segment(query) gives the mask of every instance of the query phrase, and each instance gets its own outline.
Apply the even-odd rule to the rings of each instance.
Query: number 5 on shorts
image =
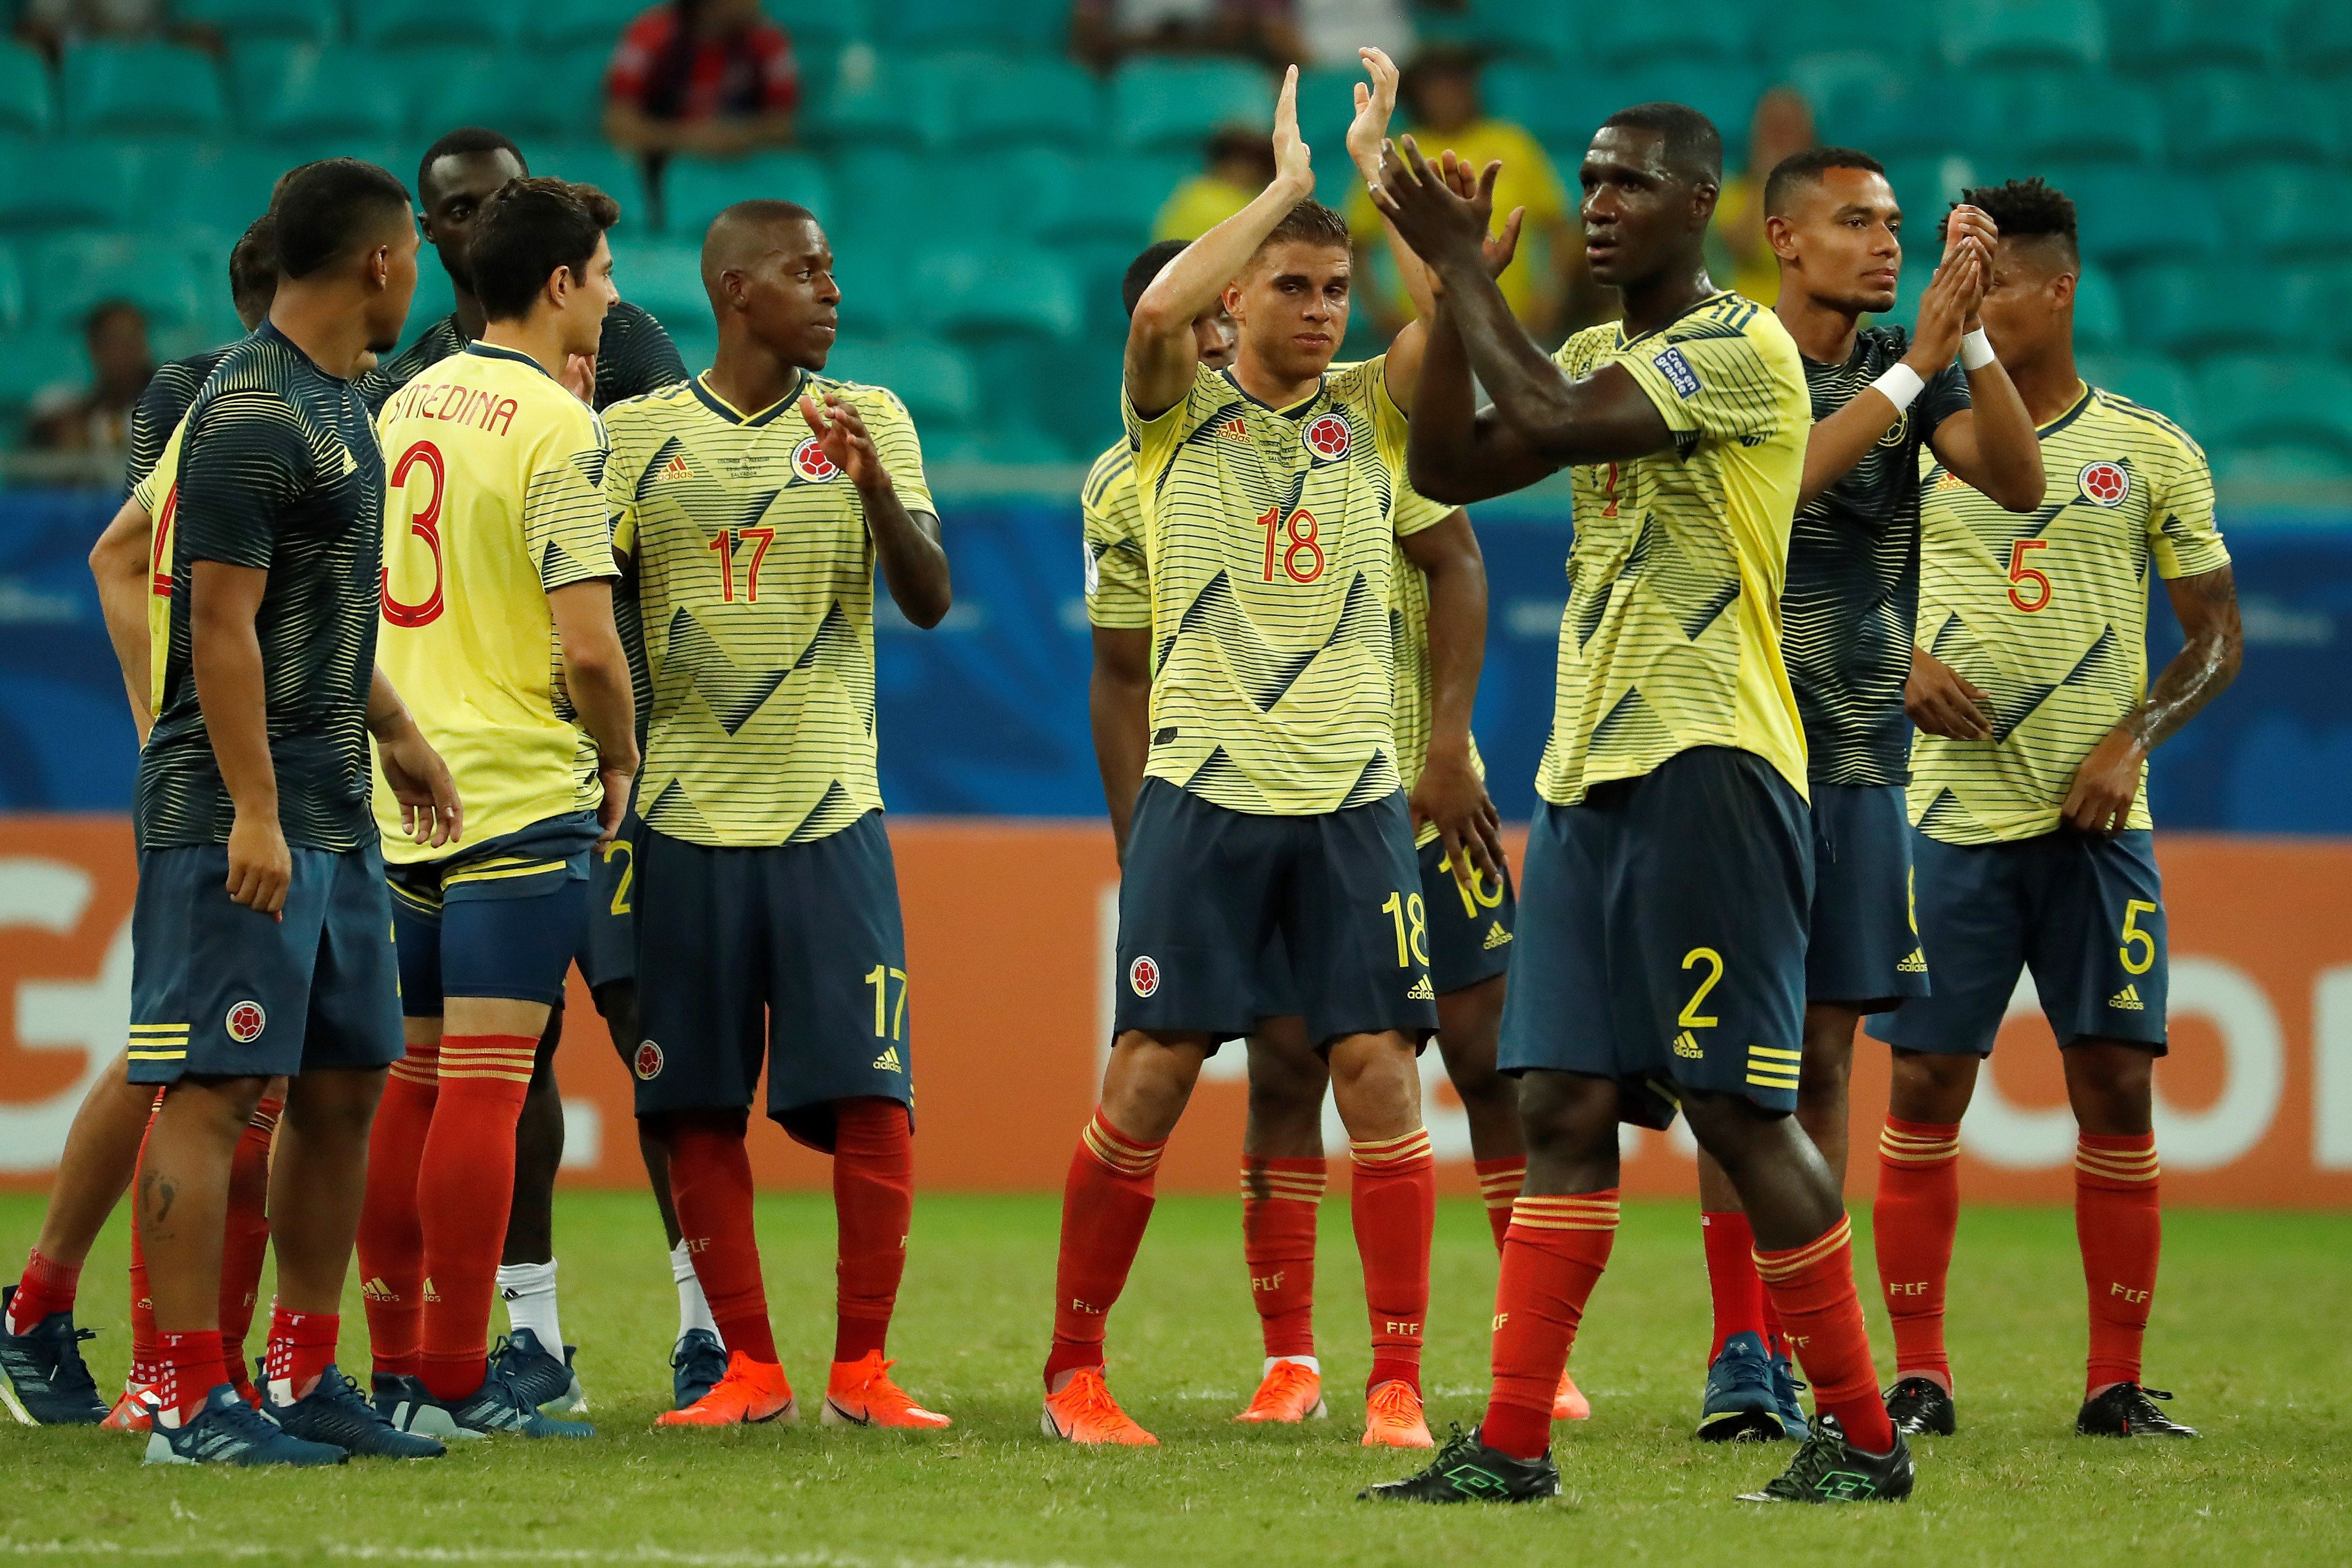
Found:
[[[2126,971],[2134,975],[2147,974],[2152,967],[2157,954],[2154,934],[2138,926],[2137,922],[2141,914],[2155,914],[2159,906],[2152,901],[2127,900],[2125,906],[2125,915],[2120,930],[2119,959]]]

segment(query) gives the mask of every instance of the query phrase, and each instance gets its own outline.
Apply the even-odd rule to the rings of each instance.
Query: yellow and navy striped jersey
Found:
[[[1150,748],[1145,770],[1225,809],[1272,816],[1320,814],[1383,799],[1402,788],[1393,734],[1390,587],[1407,422],[1384,387],[1385,357],[1329,369],[1313,393],[1288,408],[1274,409],[1247,395],[1228,372],[1200,368],[1185,395],[1157,417],[1143,419],[1122,392],[1151,592],[1153,647]]]
[[[814,841],[882,807],[877,774],[873,613],[874,549],[857,490],[824,455],[798,411],[799,397],[835,392],[858,409],[906,510],[933,511],[914,425],[900,400],[885,389],[810,376],[774,406],[747,414],[730,406],[698,378],[608,410],[614,453],[605,481],[616,549],[634,558],[654,702],[637,804],[646,823],[668,836],[712,847],[760,847]]]
[[[1610,363],[1623,367],[1657,408],[1674,434],[1673,449],[1626,462],[1576,466],[1571,472],[1574,529],[1557,669],[1554,725],[1538,774],[1538,792],[1555,805],[1578,804],[1593,784],[1644,775],[1684,749],[1717,746],[1751,751],[1773,765],[1801,795],[1807,791],[1806,747],[1781,649],[1781,601],[1790,530],[1811,417],[1800,351],[1772,312],[1727,290],[1700,302],[1668,326],[1628,341],[1620,323],[1602,324],[1573,335],[1554,357],[1570,378],[1585,379]]]
[[[1913,821],[1930,837],[1958,845],[2012,841],[2054,831],[2075,772],[2096,743],[2144,697],[2150,566],[2166,580],[2219,570],[2231,559],[2214,523],[2211,477],[2202,449],[2172,422],[2123,397],[2088,386],[2069,411],[2040,431],[2046,486],[2042,506],[2029,514],[2010,513],[1931,460],[1925,469],[1918,644],[1989,695],[1993,737],[1968,742],[1919,734],[1913,742],[1909,806]],[[2126,827],[2150,826],[2144,772]]]
[[[1429,594],[1427,576],[1399,545],[1391,567],[1392,723],[1402,789],[1412,791],[1424,765],[1433,723],[1433,691],[1429,657]],[[1449,517],[1455,507],[1426,499],[1404,483],[1399,490],[1396,533],[1401,538],[1420,532]],[[1423,822],[1416,834],[1416,847],[1435,841],[1440,835],[1436,823]],[[1473,737],[1470,744],[1470,761],[1480,778],[1485,778],[1485,764]]]
[[[1122,440],[1102,454],[1091,466],[1081,491],[1085,597],[1090,625],[1108,630],[1148,630],[1151,623],[1150,580],[1142,535],[1133,450]]]
[[[388,469],[378,663],[449,768],[466,810],[467,845],[509,835],[551,819],[594,810],[602,799],[593,740],[578,727],[563,681],[562,654],[547,595],[568,585],[616,576],[602,489],[607,444],[598,416],[526,354],[478,342],[408,381],[380,410],[377,431]],[[373,803],[387,862],[444,860],[464,849],[415,844],[402,829],[399,805],[378,776]]]

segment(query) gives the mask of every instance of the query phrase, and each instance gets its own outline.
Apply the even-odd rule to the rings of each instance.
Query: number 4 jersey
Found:
[[[2024,840],[2054,831],[2078,765],[2144,695],[2150,565],[2165,579],[2205,574],[2230,560],[2214,524],[2212,483],[2202,450],[2173,423],[2126,398],[2086,387],[2076,404],[2039,432],[2047,482],[2043,504],[2031,514],[2011,514],[1929,459],[1925,469],[1918,644],[1989,695],[1993,738],[1969,742],[1919,734],[1913,744],[1909,803],[1912,821],[1930,838],[1959,845]],[[2126,827],[2150,827],[2144,777]]]

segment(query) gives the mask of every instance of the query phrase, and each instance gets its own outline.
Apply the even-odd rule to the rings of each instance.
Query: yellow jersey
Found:
[[[2012,841],[2054,831],[2076,770],[2094,747],[2144,697],[2150,568],[2166,580],[2222,569],[2231,559],[2214,522],[2211,476],[2202,449],[2171,421],[2111,392],[2085,387],[2072,409],[2039,431],[2045,475],[2044,504],[2030,514],[2010,513],[1924,454],[1918,644],[1988,695],[1992,711],[1992,738],[1959,741],[1922,734],[1914,737],[1908,800],[1912,820],[1927,836],[1958,845]],[[2126,827],[2150,827],[2144,767]]]
[[[403,697],[422,731],[447,764],[466,810],[467,844],[480,844],[551,819],[596,809],[602,799],[594,741],[574,722],[548,594],[571,584],[616,576],[602,491],[607,444],[598,416],[526,354],[478,342],[423,371],[385,402],[376,423],[388,470],[377,664]],[[464,852],[412,842],[378,769],[373,807],[387,862],[424,862]]]
[[[1160,207],[1152,225],[1151,238],[1155,241],[1176,239],[1189,243],[1245,208],[1261,192],[1256,188],[1245,188],[1202,172],[1180,183]]]
[[[1398,546],[1391,569],[1392,721],[1402,788],[1410,794],[1424,765],[1433,724],[1433,690],[1429,657],[1429,594],[1427,575]],[[1423,497],[1407,484],[1401,489],[1397,512],[1397,535],[1404,538],[1439,523],[1457,508]],[[1439,839],[1440,831],[1435,822],[1423,822],[1416,831],[1416,848]],[[1473,736],[1469,745],[1471,765],[1483,780],[1486,769]]]
[[[1092,465],[1081,491],[1085,599],[1090,625],[1108,630],[1148,630],[1152,622],[1150,571],[1143,543],[1133,452],[1124,440],[1103,453]]]
[[[1402,789],[1391,716],[1393,659],[1389,621],[1407,423],[1384,387],[1385,356],[1328,370],[1313,392],[1286,409],[1270,408],[1244,392],[1229,372],[1199,368],[1190,390],[1170,408],[1147,421],[1123,392],[1151,597],[1153,640],[1150,742],[1145,770],[1230,810],[1273,815],[1315,815],[1381,800]]]
[[[1525,319],[1541,291],[1538,262],[1557,259],[1538,256],[1548,246],[1532,243],[1533,235],[1563,220],[1575,224],[1562,183],[1549,154],[1529,132],[1513,122],[1487,118],[1449,134],[1412,131],[1423,157],[1434,165],[1447,149],[1478,171],[1493,161],[1501,161],[1493,210],[1499,216],[1518,206],[1526,209],[1526,233],[1530,236],[1496,282],[1514,314]],[[1350,229],[1360,244],[1371,245],[1383,235],[1379,214],[1360,180],[1349,195],[1347,211]],[[1409,313],[1412,299],[1398,279],[1390,290],[1392,304]]]
[[[1571,379],[1584,379],[1609,363],[1622,366],[1658,409],[1674,434],[1673,449],[1625,462],[1575,466],[1571,474],[1574,529],[1557,668],[1554,727],[1538,769],[1538,790],[1548,802],[1574,806],[1595,783],[1643,776],[1683,749],[1722,746],[1759,754],[1806,797],[1807,764],[1802,727],[1781,653],[1781,601],[1789,544],[1811,414],[1800,351],[1772,312],[1726,290],[1696,304],[1668,326],[1628,340],[1620,322],[1591,327],[1570,338],[1554,360]]]
[[[749,414],[728,404],[699,378],[607,408],[614,451],[606,480],[616,548],[635,560],[653,703],[636,807],[649,827],[676,839],[711,847],[768,847],[819,841],[882,807],[877,770],[873,612],[875,552],[856,488],[824,455],[797,409],[801,396],[836,392],[859,411],[906,510],[933,511],[914,424],[898,398],[880,388],[805,375],[790,395]]]
[[[132,488],[132,497],[151,519],[151,580],[146,618],[150,643],[150,716],[159,713],[163,705],[171,632],[178,473],[186,424],[184,414],[167,438],[155,463]]]

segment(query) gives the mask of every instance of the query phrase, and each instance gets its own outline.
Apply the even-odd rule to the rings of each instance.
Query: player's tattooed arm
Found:
[[[800,411],[825,454],[856,488],[885,582],[900,612],[917,626],[929,630],[943,620],[951,605],[951,580],[938,517],[929,511],[908,512],[856,406],[837,393],[827,392],[822,410],[814,398],[803,393]]]
[[[1458,508],[1433,526],[1399,538],[1399,547],[1428,578],[1427,630],[1432,706],[1431,734],[1410,803],[1413,822],[1435,822],[1452,873],[1466,886],[1481,876],[1499,883],[1504,856],[1498,813],[1471,758],[1471,715],[1483,661],[1488,589],[1481,552],[1467,513]]]
[[[413,716],[380,667],[372,672],[366,717],[380,768],[402,810],[403,825],[414,841],[436,847],[458,841],[462,835],[462,805],[448,768],[414,722]]]
[[[1147,628],[1096,627],[1092,631],[1093,660],[1088,694],[1090,725],[1118,857],[1122,862],[1133,806],[1139,790],[1149,751],[1150,632]]]
[[[1287,69],[1277,102],[1272,140],[1276,174],[1264,191],[1239,213],[1208,231],[1169,262],[1140,297],[1131,319],[1124,361],[1126,392],[1139,415],[1152,419],[1178,404],[1191,389],[1199,359],[1192,322],[1219,300],[1229,283],[1242,273],[1265,239],[1291,210],[1315,193],[1308,150],[1299,132],[1296,105],[1297,70]]]
[[[2142,701],[2100,741],[2079,768],[2062,810],[2067,823],[2085,832],[2113,832],[2125,828],[2138,785],[2141,767],[2149,752],[2184,727],[2204,705],[2232,683],[2242,661],[2242,629],[2231,568],[2225,565],[2209,572],[2169,580],[2167,590],[2185,637],[2184,646],[2167,665]]]
[[[134,722],[142,747],[153,723],[149,703],[152,657],[146,609],[151,592],[152,528],[149,512],[134,498],[127,500],[91,549],[89,559],[98,591],[105,627],[121,669]]]

